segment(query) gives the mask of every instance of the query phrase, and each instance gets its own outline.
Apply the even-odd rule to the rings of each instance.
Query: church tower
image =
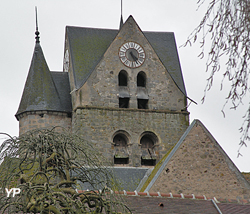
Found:
[[[187,97],[175,42],[174,34],[166,32],[142,32],[133,17],[131,15],[119,30],[73,27],[66,27],[64,71],[69,73],[72,103],[72,131],[81,134],[89,141],[96,145],[107,159],[119,166],[154,166],[177,142],[189,125],[189,113],[187,109]]]
[[[36,44],[21,101],[16,116],[19,122],[20,135],[32,129],[59,126],[83,136],[88,141],[95,145],[108,161],[117,166],[140,167],[153,167],[178,141],[189,125],[189,113],[187,109],[187,96],[181,70],[174,35],[168,32],[143,32],[131,15],[125,23],[121,21],[119,30],[88,28],[67,26],[66,30],[63,72],[54,72],[49,70],[40,43],[38,29],[36,33]]]

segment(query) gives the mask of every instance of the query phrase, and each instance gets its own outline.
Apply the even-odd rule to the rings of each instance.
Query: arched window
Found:
[[[153,149],[154,145],[154,141],[153,141],[151,136],[147,135],[145,135],[141,138],[140,145],[141,143],[141,148],[145,149],[143,148],[150,149],[148,148]]]
[[[155,145],[157,144],[158,140],[157,136],[153,133],[151,132],[144,132],[140,140],[141,149],[142,151],[141,161],[141,165],[153,166],[157,163],[156,162]]]
[[[126,132],[120,131],[118,132],[117,132],[113,138],[113,143],[115,151],[114,158],[114,164],[128,164],[129,162],[128,148],[128,144],[129,140],[125,133]]]
[[[138,109],[148,109],[148,96],[146,88],[146,74],[142,71],[140,71],[137,76],[137,105]]]
[[[137,87],[146,87],[146,74],[142,71],[140,71],[137,76]]]
[[[127,86],[128,84],[128,76],[126,71],[125,70],[121,70],[119,73],[118,78],[118,85],[121,86]]]
[[[121,134],[114,135],[116,136],[114,137],[113,142],[115,147],[127,147],[127,141],[128,141],[127,137],[123,134],[119,133]]]
[[[130,96],[129,91],[127,85],[128,87],[128,76],[126,71],[125,70],[121,70],[119,73],[118,78],[119,94],[119,108],[129,108],[129,104]]]

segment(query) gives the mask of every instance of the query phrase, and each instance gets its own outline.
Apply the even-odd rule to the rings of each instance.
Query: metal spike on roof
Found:
[[[123,21],[122,10],[122,0],[121,1],[121,14],[120,25],[119,29],[121,29],[123,25]]]
[[[39,34],[40,34],[38,30],[38,25],[37,12],[37,7],[35,7],[36,19],[36,29],[35,36],[36,34],[35,40],[36,38],[36,43],[40,43],[39,37],[40,39]]]
[[[123,25],[123,18],[121,14],[120,24],[119,31],[122,27]]]

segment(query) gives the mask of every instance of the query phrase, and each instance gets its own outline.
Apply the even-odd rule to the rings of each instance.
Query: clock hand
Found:
[[[137,61],[139,59],[132,53],[134,52],[130,51],[130,54],[134,61]]]

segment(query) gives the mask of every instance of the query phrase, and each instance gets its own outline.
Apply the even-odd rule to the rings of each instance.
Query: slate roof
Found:
[[[137,187],[148,171],[151,171],[151,169],[139,167],[112,167],[114,175],[119,182],[120,186],[123,190],[130,191],[134,191]]]
[[[102,29],[94,28],[89,28],[66,26],[66,32],[70,49],[70,53],[74,77],[75,81],[76,89],[79,89],[85,82],[100,61],[104,54],[107,49],[112,42],[119,31],[119,30]],[[143,32],[145,36],[153,48],[163,64],[166,68],[177,85],[184,95],[187,96],[183,79],[182,74],[181,68],[177,51],[175,39],[173,32]],[[132,17],[131,15],[128,19]]]
[[[59,72],[50,72],[49,68],[47,64],[41,47],[39,41],[36,41],[35,47],[29,71],[26,81],[20,104],[17,112],[15,116],[18,118],[18,115],[26,112],[43,110],[65,112],[72,112],[70,93],[69,81],[67,73]]]
[[[127,191],[133,191],[136,189],[140,182],[148,172],[149,171],[152,169],[140,167],[111,167],[106,169],[111,171],[108,172],[111,173],[119,184],[119,189],[121,189]],[[79,185],[80,189],[85,190],[90,189],[88,190],[92,190],[93,187],[88,183],[87,182],[85,183],[79,183]],[[105,187],[103,186],[96,186],[94,188],[98,189],[102,189]],[[73,172],[73,176],[75,175]]]
[[[210,199],[206,200],[194,199],[172,198],[161,197],[139,196],[124,196],[124,200],[133,213],[140,214],[199,214],[223,214],[221,213],[230,214],[250,214],[250,205],[245,205],[233,203],[229,204],[230,203],[217,203]]]
[[[212,198],[207,198],[204,196],[187,195],[166,193],[154,193],[130,192],[123,191],[121,192],[115,191],[115,194],[123,195],[122,202],[124,203],[129,207],[132,213],[139,214],[202,214],[220,214],[224,213],[229,214],[250,214],[250,208],[249,201],[244,202],[240,201],[229,203],[230,199],[226,202],[221,202],[220,199]],[[78,192],[84,192],[83,190]]]
[[[61,105],[60,106],[58,109],[60,111],[72,113],[72,108],[70,90],[69,77],[67,72],[58,72],[52,71],[51,73],[53,80],[55,84],[56,89],[57,89]]]
[[[232,203],[231,204],[227,203],[221,203],[219,204],[218,205],[218,206],[220,209],[222,213],[231,214],[249,214],[250,212],[250,205],[244,205]]]
[[[76,89],[79,89],[85,82],[88,78],[91,73],[99,62],[107,49],[117,34],[118,30],[100,29],[92,28],[76,27],[66,26],[66,32],[69,44],[70,50],[70,54],[75,82]]]
[[[183,199],[171,199],[167,198],[149,197],[145,197],[141,196],[137,197],[130,196],[126,196],[125,199],[126,203],[133,213],[140,214],[170,214],[174,213],[183,214],[214,214],[219,213],[216,208],[212,202],[212,201],[199,200]]]

